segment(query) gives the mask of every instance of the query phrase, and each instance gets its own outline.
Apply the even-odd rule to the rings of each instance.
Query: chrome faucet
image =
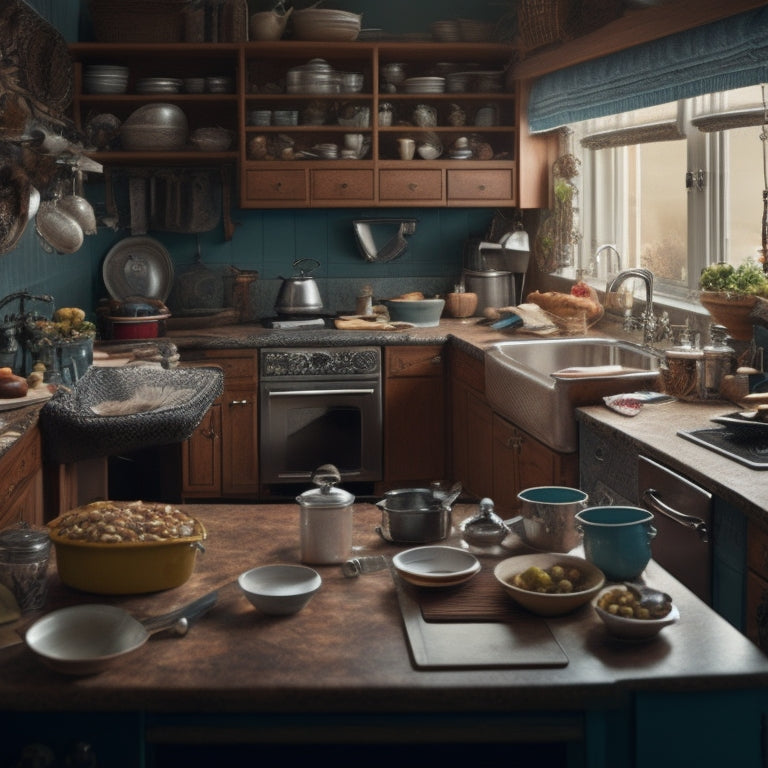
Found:
[[[614,277],[606,287],[606,294],[616,293],[619,286],[629,279],[637,278],[644,282],[646,291],[646,298],[645,309],[641,317],[637,318],[632,315],[632,310],[628,308],[624,310],[624,330],[629,331],[642,327],[644,344],[649,345],[655,341],[657,321],[653,312],[653,275],[650,270],[638,267],[624,270]]]
[[[593,260],[596,276],[599,270],[601,253],[605,251],[609,252],[608,258],[610,258],[610,252],[615,253],[616,268],[616,272],[620,273],[622,268],[621,261],[621,256],[615,244],[603,244],[596,249],[593,258]],[[610,262],[607,260],[607,273],[610,274]]]

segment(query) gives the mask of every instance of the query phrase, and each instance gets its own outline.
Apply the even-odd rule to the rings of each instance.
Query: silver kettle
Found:
[[[300,315],[317,314],[322,310],[323,306],[318,286],[314,278],[308,275],[321,264],[315,259],[304,258],[295,260],[292,265],[294,269],[298,274],[288,278],[282,278],[283,282],[279,290],[275,305],[275,311],[282,315]]]

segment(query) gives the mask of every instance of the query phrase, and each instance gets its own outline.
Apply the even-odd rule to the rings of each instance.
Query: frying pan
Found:
[[[113,663],[144,645],[152,634],[172,628],[179,635],[185,635],[191,622],[213,607],[218,598],[218,593],[214,591],[174,611],[152,618],[139,621],[124,609],[106,604],[83,604],[60,609],[47,614],[32,624],[24,635],[27,646],[54,670],[70,675],[91,675],[99,673]]]

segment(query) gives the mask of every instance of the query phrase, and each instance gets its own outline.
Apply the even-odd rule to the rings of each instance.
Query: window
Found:
[[[714,94],[572,125],[574,152],[581,158],[580,218],[582,233],[576,267],[596,288],[604,289],[607,276],[635,265],[653,270],[656,294],[673,299],[692,300],[701,268],[718,260],[738,265],[748,258],[758,258],[761,246],[762,192],[765,187],[762,134],[763,114],[761,85]],[[620,266],[614,252],[599,246],[612,243],[620,255]]]

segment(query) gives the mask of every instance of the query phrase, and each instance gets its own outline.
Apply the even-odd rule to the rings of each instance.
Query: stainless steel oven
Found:
[[[382,480],[382,404],[381,353],[379,347],[332,347],[328,348],[284,348],[262,349],[260,355],[260,436],[260,479],[263,484],[291,483],[309,480],[313,471],[322,464],[332,463],[340,470],[342,480],[371,482]]]

